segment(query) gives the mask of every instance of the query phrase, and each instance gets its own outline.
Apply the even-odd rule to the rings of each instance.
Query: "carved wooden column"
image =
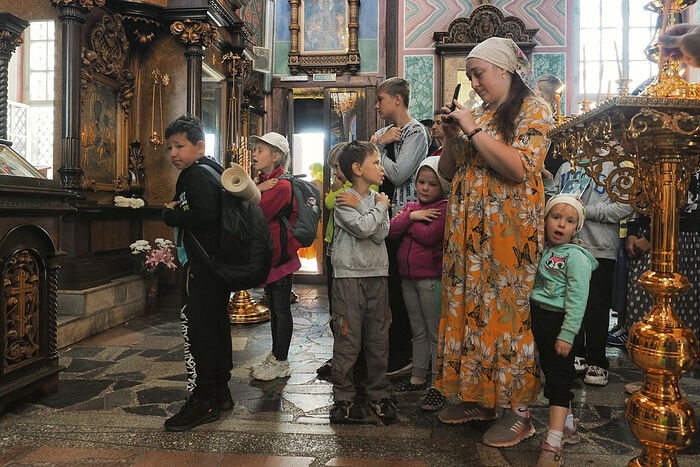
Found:
[[[9,13],[0,13],[0,139],[7,140],[7,121],[8,99],[8,70],[11,57],[15,50],[22,42],[21,34],[29,23]]]
[[[103,6],[106,0],[50,0],[60,9],[59,18],[62,23],[62,70],[63,98],[61,103],[62,115],[62,163],[58,171],[61,177],[62,187],[76,191],[81,188],[84,171],[81,166],[80,149],[81,95],[81,28],[85,21],[85,13],[91,10],[96,6]]]
[[[219,38],[219,34],[211,24],[203,22],[193,21],[187,19],[183,21],[175,21],[170,28],[171,33],[176,36],[185,47],[185,55],[187,63],[187,113],[201,119],[201,102],[202,62],[204,55],[204,49],[208,47],[212,41],[217,41]]]

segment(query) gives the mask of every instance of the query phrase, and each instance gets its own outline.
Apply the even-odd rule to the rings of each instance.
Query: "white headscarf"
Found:
[[[480,43],[472,49],[467,58],[479,58],[503,69],[511,73],[517,73],[528,87],[532,90],[536,89],[536,85],[530,64],[527,58],[520,48],[510,38],[492,37]]]

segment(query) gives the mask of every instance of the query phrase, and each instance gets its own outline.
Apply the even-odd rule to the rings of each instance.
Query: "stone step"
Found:
[[[60,349],[116,326],[144,313],[146,308],[146,281],[141,275],[132,275],[116,279],[107,284],[81,290],[58,290],[58,316],[57,323],[58,327],[57,344]]]

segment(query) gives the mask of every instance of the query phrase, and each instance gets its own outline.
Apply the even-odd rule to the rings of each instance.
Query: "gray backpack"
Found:
[[[318,234],[318,225],[321,215],[321,200],[320,193],[317,187],[311,183],[300,178],[306,175],[299,175],[283,174],[279,179],[287,180],[291,183],[293,198],[290,199],[290,203],[287,208],[283,209],[278,216],[285,228],[291,230],[293,237],[300,242],[303,247],[308,247],[312,245]],[[294,225],[292,226],[289,220],[293,206],[293,199],[296,199],[298,212]],[[283,257],[286,250],[286,233],[282,233],[281,238],[283,243],[282,250]]]

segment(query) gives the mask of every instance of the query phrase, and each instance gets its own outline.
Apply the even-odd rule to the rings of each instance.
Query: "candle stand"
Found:
[[[662,97],[654,96],[620,96],[605,101],[598,107],[557,126],[549,132],[556,155],[578,163],[595,182],[604,185],[610,197],[617,201],[632,205],[637,211],[651,216],[651,268],[641,276],[640,283],[653,297],[653,305],[649,313],[630,330],[627,348],[631,360],[644,371],[643,386],[627,401],[626,416],[631,431],[643,446],[642,454],[630,461],[629,466],[677,466],[676,453],[688,446],[696,430],[693,406],[680,394],[679,383],[682,374],[693,368],[698,356],[698,341],[694,333],[683,324],[674,311],[674,298],[690,287],[687,278],[677,272],[679,210],[685,200],[690,175],[697,169],[700,152],[700,100],[694,98]],[[603,163],[613,163],[615,168],[601,183]]]

